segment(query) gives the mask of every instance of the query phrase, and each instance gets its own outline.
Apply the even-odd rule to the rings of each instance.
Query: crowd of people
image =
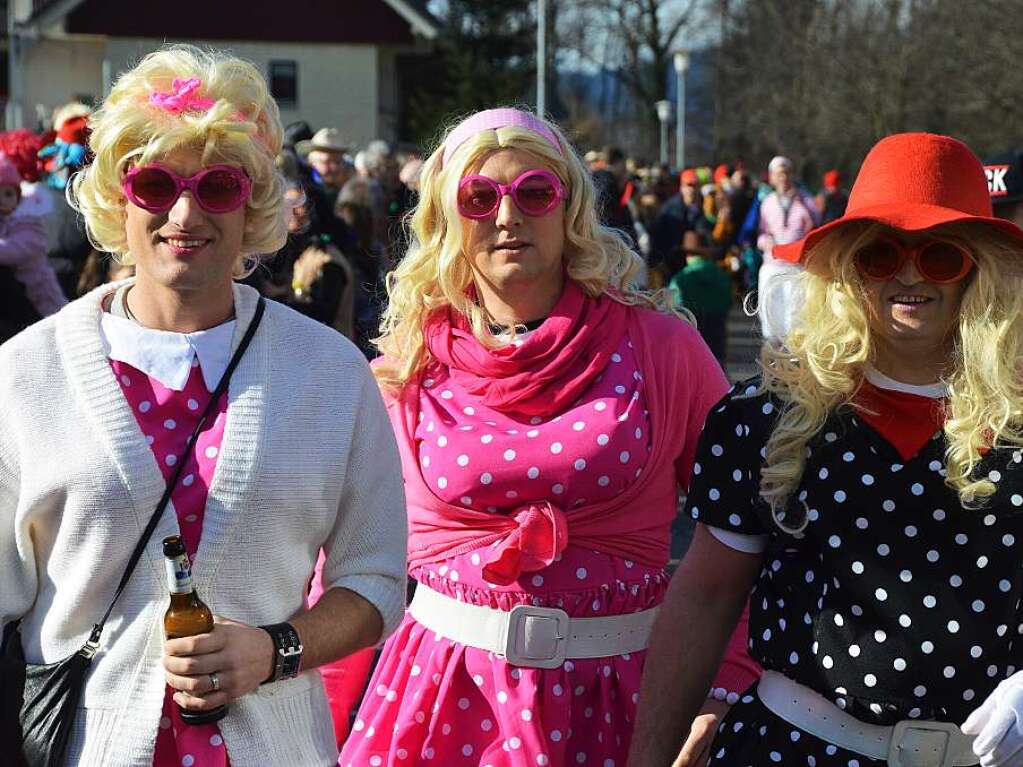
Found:
[[[1018,767],[1023,757],[1023,575],[1016,543],[1023,540],[1023,238],[1008,165],[986,168],[962,141],[913,132],[880,139],[847,194],[833,171],[816,198],[796,184],[793,161],[775,156],[761,184],[742,166],[640,171],[615,147],[583,157],[556,123],[520,109],[496,107],[463,118],[424,156],[400,156],[378,141],[355,153],[335,127],[284,126],[260,71],[227,53],[173,45],[124,72],[96,112],[68,107],[54,136],[18,135],[0,169],[5,289],[34,311],[8,323],[14,336],[0,347],[0,741],[14,763],[176,767],[287,765],[498,767],[774,767]],[[195,588],[213,613],[213,628],[192,636],[164,636],[167,594],[160,539],[180,538]],[[722,370],[723,322],[734,296],[755,288],[764,336],[759,375],[730,387]],[[48,224],[82,219],[86,256],[41,252]],[[665,571],[680,493],[696,533],[677,572]],[[101,257],[96,285],[68,303],[68,289]]]

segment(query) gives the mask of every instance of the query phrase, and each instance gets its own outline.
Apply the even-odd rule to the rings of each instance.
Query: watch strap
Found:
[[[301,659],[303,648],[298,633],[290,623],[284,622],[259,627],[269,634],[274,644],[274,669],[270,677],[262,683],[267,683],[296,677],[300,673]]]

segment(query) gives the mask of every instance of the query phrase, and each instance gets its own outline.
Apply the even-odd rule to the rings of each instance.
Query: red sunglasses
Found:
[[[496,212],[503,197],[510,194],[516,206],[523,214],[533,217],[541,217],[551,212],[567,195],[561,180],[551,172],[534,168],[523,173],[509,185],[501,184],[491,178],[480,175],[470,175],[460,180],[457,197],[458,211],[463,217],[476,220],[488,218]]]
[[[864,278],[874,281],[886,281],[892,279],[902,268],[907,259],[912,259],[917,270],[925,280],[938,284],[948,284],[958,282],[967,276],[975,264],[969,251],[957,243],[945,240],[929,240],[912,247],[907,246],[895,239],[881,238],[864,246],[855,253],[854,260],[858,271]]]
[[[251,181],[241,169],[226,165],[215,165],[204,168],[191,177],[183,177],[159,162],[132,167],[122,180],[122,190],[128,200],[135,205],[152,213],[164,213],[172,208],[184,190],[188,190],[201,208],[208,213],[219,214],[234,211],[247,201],[251,192]]]

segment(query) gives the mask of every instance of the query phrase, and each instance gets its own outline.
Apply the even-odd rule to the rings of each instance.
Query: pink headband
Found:
[[[560,153],[565,153],[553,131],[541,120],[531,113],[512,108],[498,108],[479,112],[465,119],[450,132],[444,144],[442,166],[448,163],[452,154],[468,139],[477,134],[486,130],[494,130],[505,127],[520,127],[540,135]]]

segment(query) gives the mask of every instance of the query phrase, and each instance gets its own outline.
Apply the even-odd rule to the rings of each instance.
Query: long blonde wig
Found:
[[[883,230],[880,225],[851,223],[827,235],[806,255],[812,269],[800,275],[806,298],[784,346],[765,344],[760,355],[764,387],[785,403],[767,446],[760,488],[761,497],[770,505],[775,521],[784,529],[778,518],[798,488],[805,465],[807,445],[833,410],[851,402],[863,381],[864,366],[874,360],[875,351],[871,335],[868,300],[851,255]],[[989,478],[974,476],[984,449],[1023,445],[1023,380],[1019,374],[1023,355],[1023,259],[1018,246],[989,225],[965,222],[936,228],[934,234],[960,242],[970,250],[977,265],[964,292],[945,381],[949,391],[945,419],[947,484],[956,490],[964,507],[978,506],[996,490]]]
[[[618,233],[600,224],[595,209],[596,194],[588,172],[564,134],[551,122],[546,123],[557,137],[563,153],[538,134],[517,126],[485,130],[466,140],[443,165],[444,141],[426,161],[420,179],[420,200],[410,219],[412,239],[407,255],[386,280],[389,303],[381,322],[381,335],[375,340],[386,360],[373,369],[381,385],[397,389],[410,380],[430,361],[424,338],[424,323],[432,313],[448,305],[467,318],[478,341],[492,348],[498,343],[488,328],[489,314],[472,296],[473,271],[463,251],[461,219],[457,210],[458,181],[482,164],[488,155],[501,149],[519,149],[534,156],[538,165],[555,173],[566,187],[564,264],[567,276],[593,297],[605,294],[625,304],[642,304],[671,312],[671,301],[664,292],[649,293],[630,287],[642,263]]]
[[[246,206],[241,258],[234,271],[240,276],[255,266],[255,256],[273,253],[283,247],[287,235],[285,206],[283,200],[284,181],[273,161],[282,148],[283,132],[277,107],[259,70],[249,62],[215,51],[202,50],[192,46],[172,46],[147,55],[135,68],[122,74],[99,109],[90,118],[92,163],[74,177],[68,191],[68,199],[84,216],[88,237],[97,250],[109,252],[122,264],[135,263],[128,251],[125,227],[127,202],[120,188],[124,173],[133,165],[157,161],[179,147],[200,150],[203,165],[223,163],[242,167],[252,180],[252,194]],[[173,79],[198,78],[201,82],[200,97],[216,101],[210,109],[173,113],[150,103],[150,94],[172,92]]]

